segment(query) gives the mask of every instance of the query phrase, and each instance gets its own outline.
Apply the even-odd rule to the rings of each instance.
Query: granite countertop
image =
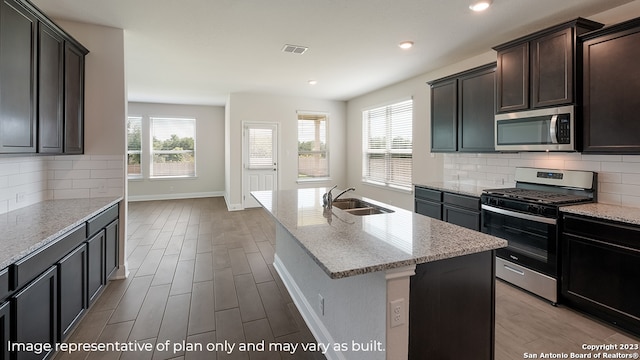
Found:
[[[102,198],[48,200],[0,215],[0,250],[0,270],[5,268],[38,249],[55,240],[60,236],[122,200],[122,197],[104,197]]]
[[[414,186],[424,187],[464,195],[476,197],[480,197],[483,191],[486,187],[482,187],[475,185],[471,184],[467,184],[453,181],[454,182],[429,182],[422,184],[415,183]]]
[[[565,213],[587,216],[608,220],[616,221],[631,224],[640,225],[640,208],[628,207],[617,205],[613,205],[597,203],[584,204],[567,206],[563,206],[560,210]]]
[[[251,192],[254,197],[300,244],[315,262],[332,278],[341,278],[455,257],[506,247],[508,241],[372,200],[347,193],[344,198],[358,198],[394,211],[390,213],[362,216],[355,216],[335,207],[329,211],[324,210],[321,199],[326,189],[322,188]]]

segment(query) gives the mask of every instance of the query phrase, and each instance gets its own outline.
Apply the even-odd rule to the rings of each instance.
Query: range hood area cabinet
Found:
[[[89,51],[61,29],[27,0],[0,0],[0,153],[83,154],[84,58]]]
[[[496,63],[495,62],[429,82],[431,89],[431,152],[494,152],[494,127],[495,103],[494,96]]]
[[[584,57],[583,96],[583,153],[624,154],[640,154],[640,120],[637,116],[640,112],[640,68],[637,63],[640,56],[640,17],[632,20],[586,34],[582,37]]]
[[[576,91],[581,85],[579,67],[581,63],[582,55],[581,47],[578,41],[578,36],[587,32],[601,28],[603,24],[581,18],[579,18],[494,47],[497,52],[496,90],[496,108],[498,113],[519,111],[544,107],[579,103]]]

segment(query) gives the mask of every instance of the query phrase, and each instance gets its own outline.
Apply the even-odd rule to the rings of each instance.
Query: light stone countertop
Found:
[[[122,200],[122,197],[105,197],[100,198],[48,200],[0,215],[0,270],[5,268],[38,249],[50,243],[65,233]]]
[[[590,203],[585,204],[566,206],[561,207],[561,212],[571,214],[582,215],[607,220],[616,221],[629,224],[640,225],[640,208],[628,207],[618,205],[614,205],[597,203]]]
[[[395,211],[391,213],[362,216],[355,216],[335,207],[327,212],[322,205],[322,196],[326,190],[324,187],[307,189],[252,192],[253,197],[295,238],[309,255],[330,277],[335,279],[461,256],[506,247],[508,241],[434,219],[370,199],[347,193],[342,198],[357,198]]]
[[[414,186],[422,187],[427,188],[465,195],[479,198],[483,192],[483,190],[490,187],[482,187],[475,185],[456,182],[428,182],[423,184],[415,183]]]

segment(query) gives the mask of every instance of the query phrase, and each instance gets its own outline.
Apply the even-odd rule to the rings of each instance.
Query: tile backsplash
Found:
[[[34,156],[0,157],[0,214],[14,210],[46,200],[72,198],[85,198],[109,196],[124,196],[124,155],[66,155],[64,156]]]
[[[455,181],[489,187],[503,187],[514,186],[515,182],[514,177],[516,167],[533,167],[553,169],[584,170],[598,172],[598,202],[640,208],[640,155],[589,155],[577,153],[532,153],[469,154],[461,153],[444,154],[444,164],[443,181]]]

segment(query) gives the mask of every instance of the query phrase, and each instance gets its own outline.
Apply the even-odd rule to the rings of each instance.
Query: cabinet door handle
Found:
[[[513,268],[507,265],[504,265],[504,267],[505,269],[515,273],[519,275],[523,276],[525,275],[524,271],[521,271]]]

